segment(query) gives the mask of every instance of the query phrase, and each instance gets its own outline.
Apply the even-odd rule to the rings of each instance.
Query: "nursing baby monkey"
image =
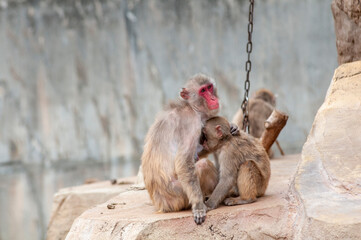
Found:
[[[230,124],[225,118],[219,117],[215,117],[206,121],[206,123],[202,131],[202,136],[200,141],[204,149],[199,153],[199,157],[203,157],[210,153],[217,151],[219,153],[218,157],[219,165],[219,181],[216,187],[206,203],[208,209],[215,209],[224,199],[224,204],[229,206],[234,205],[250,203],[256,201],[256,198],[261,196],[265,193],[270,177],[270,163],[268,155],[259,140],[243,132],[236,136],[230,135]],[[229,197],[232,195],[236,197]]]

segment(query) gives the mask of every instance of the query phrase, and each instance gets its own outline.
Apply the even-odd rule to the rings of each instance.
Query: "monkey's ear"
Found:
[[[216,133],[218,138],[222,138],[223,137],[223,133],[220,125],[218,125],[214,128],[216,129]]]
[[[183,99],[188,100],[189,98],[189,92],[186,88],[182,88],[182,92],[181,90],[180,95]]]

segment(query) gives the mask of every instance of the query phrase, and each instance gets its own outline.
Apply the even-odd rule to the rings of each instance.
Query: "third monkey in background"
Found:
[[[264,130],[264,123],[271,114],[274,109],[276,105],[276,99],[274,94],[270,90],[264,89],[260,89],[255,92],[252,96],[249,101],[249,120],[250,134],[256,138],[260,138]],[[240,108],[234,117],[232,121],[233,123],[237,124],[239,128],[243,129],[243,112]]]
[[[270,116],[276,105],[276,98],[274,94],[270,90],[262,88],[255,92],[252,96],[249,101],[249,126],[250,134],[256,138],[260,138],[264,130],[264,123],[268,118]],[[243,129],[243,112],[240,108],[233,118],[232,122],[236,124],[240,129]],[[277,142],[277,146],[278,146],[281,153],[283,156],[283,152]],[[269,156],[271,157],[274,155],[270,149]]]

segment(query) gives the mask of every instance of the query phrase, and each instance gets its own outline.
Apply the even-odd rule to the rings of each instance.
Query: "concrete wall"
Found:
[[[88,177],[105,179],[136,174],[144,137],[156,114],[168,100],[176,98],[179,90],[188,77],[198,72],[207,73],[216,79],[222,104],[222,114],[230,119],[240,106],[243,93],[245,50],[247,36],[248,2],[244,0],[204,0],[200,1],[162,0],[92,0],[88,1],[58,0],[0,0],[0,239],[44,239],[53,193],[59,188],[81,183]],[[330,6],[332,0],[309,1],[256,0],[252,58],[251,91],[265,86],[278,94],[278,107],[291,116],[279,139],[286,153],[300,152],[317,110],[323,100],[337,62],[333,22]]]

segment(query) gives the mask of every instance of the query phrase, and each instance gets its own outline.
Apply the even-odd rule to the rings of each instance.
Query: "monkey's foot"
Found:
[[[213,210],[213,209],[217,208],[218,204],[216,204],[216,203],[211,200],[213,199],[208,199],[205,203],[207,207],[207,211]]]
[[[201,203],[197,203],[193,208],[192,210],[194,218],[194,220],[198,225],[203,223],[205,220],[206,216],[206,212],[207,208],[205,204],[202,201]]]
[[[224,204],[228,206],[231,206],[238,205],[251,203],[256,201],[256,199],[252,199],[244,200],[239,197],[234,197],[236,198],[227,198],[224,200]]]

